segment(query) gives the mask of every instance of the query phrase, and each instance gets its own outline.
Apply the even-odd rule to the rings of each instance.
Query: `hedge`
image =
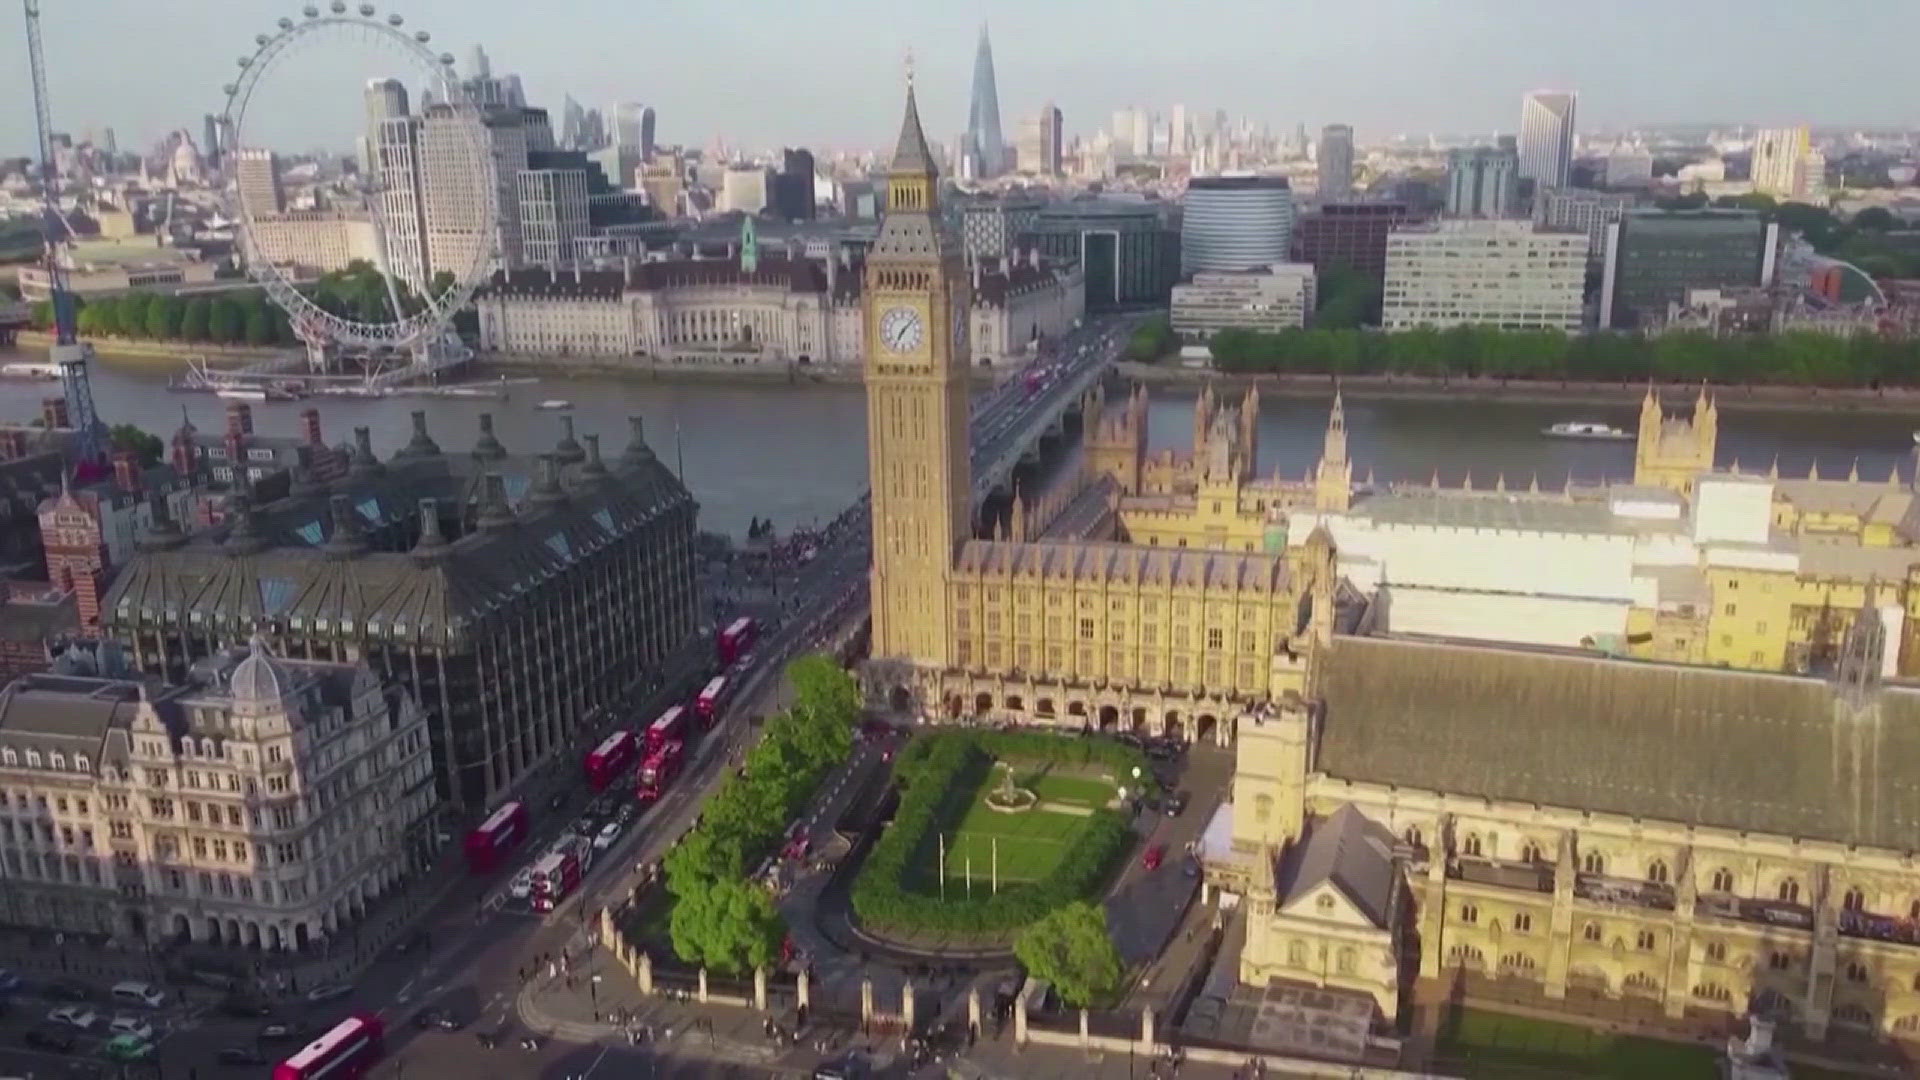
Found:
[[[977,936],[999,936],[1015,931],[1072,901],[1092,898],[1133,840],[1125,816],[1108,808],[1093,811],[1077,839],[1044,880],[1005,886],[988,896],[940,898],[938,884],[922,871],[938,831],[964,812],[981,785],[987,782],[995,759],[1066,765],[1105,765],[1122,779],[1147,761],[1137,750],[1111,741],[1020,732],[943,732],[920,736],[902,753],[896,771],[905,787],[895,818],[870,853],[852,891],[853,908],[863,924],[875,930],[897,932],[938,932]]]

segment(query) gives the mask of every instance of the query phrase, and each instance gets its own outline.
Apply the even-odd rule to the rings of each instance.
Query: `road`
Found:
[[[574,901],[543,917],[503,895],[517,862],[489,878],[457,882],[421,920],[432,944],[419,954],[375,960],[345,996],[314,1004],[297,994],[276,1003],[273,1020],[322,1030],[350,1012],[379,1012],[390,1025],[390,1062],[380,1072],[398,1076],[409,1068],[462,1077],[599,1074],[639,1075],[633,1067],[655,1064],[639,1053],[553,1045],[534,1053],[512,1048],[513,1000],[525,972],[584,940],[581,915],[629,889],[637,867],[656,860],[691,826],[704,799],[726,774],[731,760],[757,734],[748,717],[780,706],[779,673],[790,658],[816,646],[865,615],[870,543],[870,501],[864,496],[826,527],[816,555],[780,585],[778,603],[764,613],[766,632],[733,672],[740,686],[725,716],[696,748],[693,763],[671,791],[596,859]],[[1125,340],[1130,320],[1098,320],[1056,345],[1052,358],[1034,363],[1048,372],[1045,386],[1032,392],[1018,376],[976,400],[971,428],[977,462],[1005,453],[1082,373],[1108,362]],[[259,1072],[215,1064],[222,1047],[255,1047],[272,1060],[286,1055],[297,1043],[259,1041],[266,1020],[224,1016],[211,992],[160,1011],[159,1064],[174,1077]],[[43,1053],[22,1046],[25,1028],[39,1025],[52,1003],[21,995],[0,1022],[0,1066],[23,1075],[59,1075],[84,1061],[101,1036],[91,1036],[74,1056]],[[555,763],[550,783],[562,793],[557,806],[536,805],[527,861],[570,826],[588,798],[573,778],[571,759]],[[675,701],[683,701],[700,672],[697,657],[686,670],[664,671],[660,689],[639,699],[623,721],[637,727]],[[408,1021],[428,1005],[448,1010],[468,1023],[467,1032],[417,1032]],[[865,746],[837,777],[865,775],[877,750]],[[470,1034],[475,1029],[509,1032],[500,1049],[488,1051]],[[828,828],[858,781],[821,813],[820,827]],[[583,748],[602,733],[585,731],[576,742]]]

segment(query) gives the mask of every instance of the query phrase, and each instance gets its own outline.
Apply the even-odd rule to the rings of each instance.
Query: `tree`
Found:
[[[1167,319],[1154,319],[1136,328],[1130,337],[1127,347],[1128,359],[1140,362],[1152,362],[1172,352],[1178,346],[1178,340]]]
[[[142,292],[133,292],[120,297],[116,316],[120,335],[131,337],[140,337],[145,335],[149,308],[156,297],[152,293]]]
[[[669,851],[663,861],[669,891],[677,897],[691,896],[715,881],[740,877],[745,871],[745,857],[739,836],[707,827],[703,822],[702,826],[691,831]]]
[[[808,654],[788,664],[786,675],[795,692],[795,703],[792,713],[796,729],[794,743],[812,765],[823,765],[844,760],[851,752],[853,726],[860,712],[861,696],[857,681],[829,657],[823,654]]]
[[[159,462],[164,452],[164,443],[160,438],[130,424],[120,424],[111,428],[109,433],[113,450],[135,453],[142,467],[149,467]]]
[[[1062,906],[1023,931],[1015,941],[1015,955],[1033,976],[1050,982],[1063,1002],[1079,1008],[1090,1008],[1104,1001],[1120,987],[1123,963],[1109,935],[1104,909],[1081,900]]]
[[[271,344],[274,339],[274,327],[272,317],[264,302],[257,300],[246,308],[244,323],[244,341],[250,346],[259,347]]]
[[[181,337],[188,342],[206,342],[209,338],[210,303],[205,296],[195,296],[186,301],[183,311],[181,327]]]
[[[148,305],[145,326],[146,336],[155,340],[170,341],[179,337],[185,304],[177,295],[158,296]]]
[[[219,295],[212,300],[209,313],[208,338],[216,344],[235,344],[242,340],[244,329],[244,314],[237,302],[229,296]]]
[[[785,932],[769,891],[759,885],[738,879],[721,879],[678,899],[671,916],[670,930],[675,952],[681,959],[721,973],[739,975],[760,967],[771,967]]]
[[[1873,206],[1861,210],[1852,217],[1850,224],[1857,230],[1887,231],[1899,228],[1899,221],[1891,212],[1883,207]]]

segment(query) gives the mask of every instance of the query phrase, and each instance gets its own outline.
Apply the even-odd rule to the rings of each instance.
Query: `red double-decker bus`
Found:
[[[684,757],[684,748],[681,742],[668,742],[650,753],[640,769],[636,795],[643,802],[657,801],[672,783],[682,768]]]
[[[678,743],[686,741],[687,711],[685,707],[676,705],[663,712],[646,730],[646,753],[650,755],[669,743]]]
[[[528,816],[524,803],[516,800],[504,804],[467,835],[464,842],[464,848],[471,872],[476,874],[489,872],[498,866],[501,858],[524,840],[528,830]]]
[[[729,689],[730,680],[725,676],[715,676],[703,688],[697,696],[695,702],[695,710],[703,724],[711,725],[719,715],[726,695]]]
[[[734,620],[720,632],[717,638],[717,652],[720,663],[724,666],[730,666],[743,657],[757,636],[757,624],[753,618],[742,616]]]
[[[611,734],[586,755],[583,771],[589,784],[596,791],[605,790],[616,779],[631,767],[638,754],[638,741],[630,730],[622,729]]]
[[[551,912],[578,887],[586,871],[592,864],[593,848],[585,837],[574,837],[558,844],[531,869],[531,906],[537,912]]]
[[[357,1013],[342,1021],[275,1067],[273,1080],[353,1080],[366,1074],[382,1055],[384,1030],[383,1022],[373,1014]]]

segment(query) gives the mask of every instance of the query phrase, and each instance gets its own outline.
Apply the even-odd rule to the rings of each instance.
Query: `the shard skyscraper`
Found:
[[[1002,132],[992,56],[986,24],[982,24],[974,68],[967,136],[970,147],[977,156],[978,176],[985,179],[1005,172],[1006,147]]]

